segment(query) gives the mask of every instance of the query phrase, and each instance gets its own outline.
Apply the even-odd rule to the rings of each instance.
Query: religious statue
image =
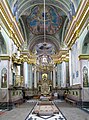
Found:
[[[49,94],[50,91],[49,82],[47,79],[47,74],[43,74],[42,76],[42,80],[41,93],[45,95]]]
[[[7,88],[7,69],[5,68],[3,68],[1,72],[1,87],[3,88]]]
[[[88,70],[86,66],[84,66],[83,71],[83,87],[88,87],[89,86],[88,77]]]

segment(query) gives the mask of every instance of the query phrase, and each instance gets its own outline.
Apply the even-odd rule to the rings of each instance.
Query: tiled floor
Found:
[[[29,114],[26,120],[46,120],[44,119],[49,120],[67,120],[65,118],[55,105],[54,102],[50,102],[46,101],[47,102],[39,101],[41,102],[37,102],[36,106],[34,108],[31,113],[32,114]]]
[[[28,103],[24,103],[24,104],[17,107],[9,111],[6,111],[4,114],[0,115],[0,120],[25,120],[27,116],[32,109],[36,103],[35,102],[32,102]]]
[[[79,108],[77,108],[77,107],[72,105],[65,102],[61,102],[61,104],[58,102],[56,102],[56,104],[59,109],[63,114],[66,118],[68,120],[89,120],[89,114],[88,113],[84,111]]]
[[[76,107],[69,104],[64,101],[63,101],[58,100],[54,101],[57,106],[59,109],[67,119],[68,120],[89,120],[89,114],[88,113],[84,111],[79,108]],[[36,103],[36,101],[32,101],[34,100],[30,101],[27,101],[29,102],[22,104],[24,105],[17,106],[19,107],[12,109],[14,110],[8,111],[7,110],[4,114],[0,115],[0,120],[25,120],[28,115],[29,114]],[[28,119],[31,120],[38,120],[36,119]],[[60,118],[59,118],[59,120],[64,120]],[[53,120],[58,120],[56,118]],[[52,120],[54,119],[49,119]]]

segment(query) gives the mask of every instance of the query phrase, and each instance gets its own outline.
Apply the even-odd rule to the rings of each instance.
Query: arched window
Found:
[[[88,32],[84,40],[82,49],[82,53],[85,54],[89,54],[89,32]]]
[[[7,54],[6,44],[4,39],[0,31],[0,54]]]
[[[1,88],[7,88],[7,69],[5,68],[4,67],[1,71]]]

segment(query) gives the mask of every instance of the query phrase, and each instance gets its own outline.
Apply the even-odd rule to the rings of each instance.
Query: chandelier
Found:
[[[36,62],[36,66],[39,71],[52,71],[55,66],[54,62],[53,61],[52,57],[50,57],[50,56],[46,54],[44,54],[40,55],[38,58],[37,56]]]
[[[54,65],[53,59],[48,55],[47,54],[43,54],[43,55],[38,56],[36,60],[36,65],[45,66],[50,66]]]

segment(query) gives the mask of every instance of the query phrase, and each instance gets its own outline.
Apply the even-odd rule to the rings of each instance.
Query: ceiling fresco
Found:
[[[26,43],[27,41],[27,48],[29,51],[30,52],[36,55],[41,54],[44,50],[48,53],[47,54],[53,55],[51,54],[57,54],[60,49],[62,49],[62,46],[65,46],[63,42],[65,36],[67,32],[69,24],[70,24],[72,19],[76,12],[81,1],[82,0],[45,0],[45,13],[44,10],[44,0],[7,0],[8,3],[14,16],[15,16],[17,22],[20,27],[20,28],[25,40]],[[45,32],[46,40],[46,44],[44,44],[44,30]],[[44,26],[44,21],[45,23],[45,29]],[[40,36],[40,41],[39,39]]]
[[[55,8],[56,7],[51,6],[47,6],[46,4],[45,11],[44,10],[44,6],[42,5],[37,6],[39,5],[35,6],[31,11],[31,13],[28,17],[27,15],[27,24],[30,30],[33,34],[38,34],[36,35],[40,34],[44,34],[44,28],[45,30],[46,35],[47,34],[53,34],[57,32],[60,28],[62,24],[62,18],[57,12]],[[45,23],[45,28],[44,27],[44,21]],[[44,19],[45,16],[45,21]]]

